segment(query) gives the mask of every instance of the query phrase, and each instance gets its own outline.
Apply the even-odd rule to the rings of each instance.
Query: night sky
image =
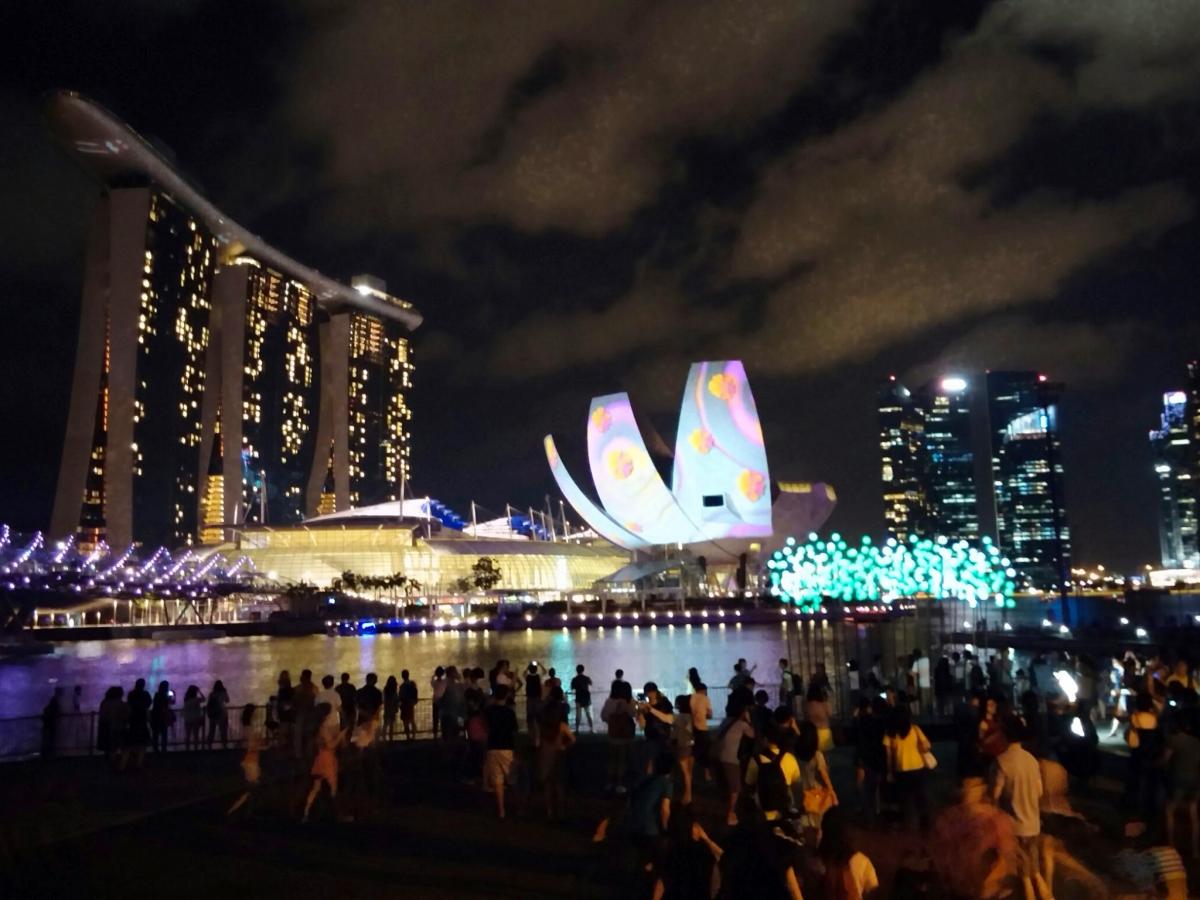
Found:
[[[25,529],[47,525],[63,435],[76,337],[84,235],[98,189],[52,141],[40,117],[43,92],[66,87],[93,97],[168,151],[218,206],[283,250],[335,277],[372,272],[426,315],[415,344],[414,489],[456,505],[540,505],[553,488],[539,438],[553,430],[572,470],[584,473],[584,424],[590,395],[624,389],[669,444],[688,362],[733,357],[745,360],[762,416],[774,478],[830,481],[841,499],[830,525],[850,534],[882,530],[875,403],[877,384],[891,372],[913,383],[938,372],[1034,367],[1069,385],[1061,408],[1068,501],[1078,560],[1130,568],[1158,560],[1156,490],[1147,440],[1165,390],[1182,386],[1185,363],[1199,354],[1200,5],[1187,0],[993,3],[921,0],[705,3],[584,0],[515,3],[119,2],[25,2],[0,10],[0,422],[0,519]]]

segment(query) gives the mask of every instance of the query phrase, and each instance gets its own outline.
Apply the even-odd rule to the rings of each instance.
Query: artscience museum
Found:
[[[764,557],[782,545],[789,534],[805,534],[819,528],[832,512],[837,500],[833,489],[824,483],[772,482],[761,424],[743,362],[733,360],[696,362],[690,368],[681,405],[668,486],[639,429],[628,394],[624,392],[595,397],[589,406],[586,429],[587,460],[598,502],[592,500],[566,468],[552,434],[544,437],[544,446],[551,471],[563,496],[598,535],[635,554],[628,572],[618,574],[642,591],[646,580],[673,568],[683,593],[751,590]]]

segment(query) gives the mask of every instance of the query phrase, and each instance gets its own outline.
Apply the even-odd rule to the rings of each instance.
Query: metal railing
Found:
[[[45,754],[66,757],[90,756],[103,752],[99,746],[102,731],[99,712],[60,713],[52,729],[47,730],[42,716],[0,718],[0,760],[26,759]],[[198,740],[193,740],[181,713],[177,709],[174,723],[166,731],[166,744],[168,752],[193,752],[244,746],[251,730],[263,741],[277,740],[279,731],[269,732],[266,719],[267,706],[256,705],[249,726],[242,725],[243,706],[229,704],[225,729],[206,716],[199,723]],[[418,737],[431,738],[434,732],[433,704],[431,698],[420,698],[414,708],[414,724]],[[709,697],[715,721],[723,718],[728,692],[728,687],[709,687]],[[607,728],[599,715],[609,694],[593,692],[591,708],[593,731],[606,734]],[[386,742],[404,741],[403,725],[398,715],[391,732],[381,726],[376,739]],[[526,699],[518,693],[515,706],[520,731],[527,729]],[[569,725],[575,726],[574,697],[568,691]],[[761,685],[770,694],[772,706],[778,698],[778,685]],[[131,749],[127,739],[122,739],[121,746]],[[586,717],[581,725],[587,732]],[[147,743],[146,753],[154,752]]]

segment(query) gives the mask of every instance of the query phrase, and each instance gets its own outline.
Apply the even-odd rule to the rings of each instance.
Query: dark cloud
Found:
[[[535,2],[508,7],[501,16],[489,5],[463,1],[415,5],[365,4],[313,39],[300,64],[289,114],[302,133],[332,147],[332,165],[322,176],[333,197],[332,224],[345,236],[368,226],[420,227],[432,220],[505,222],[524,230],[558,228],[597,235],[625,225],[634,211],[655,200],[671,169],[672,153],[680,139],[713,133],[735,133],[779,108],[814,71],[827,38],[851,23],[860,4],[763,0],[736,5],[686,0],[653,4],[589,2]],[[363,216],[363,202],[369,194],[371,214]]]

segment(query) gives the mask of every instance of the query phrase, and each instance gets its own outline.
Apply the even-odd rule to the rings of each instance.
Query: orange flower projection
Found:
[[[738,383],[736,377],[726,373],[716,373],[708,381],[707,386],[710,393],[719,399],[727,402],[731,400],[737,395]]]
[[[702,428],[696,428],[691,432],[689,440],[693,448],[700,454],[706,454],[713,448],[714,441],[713,435],[706,429]]]
[[[762,496],[765,488],[765,480],[762,473],[750,470],[743,470],[738,478],[738,487],[742,494],[751,501],[756,501]]]

